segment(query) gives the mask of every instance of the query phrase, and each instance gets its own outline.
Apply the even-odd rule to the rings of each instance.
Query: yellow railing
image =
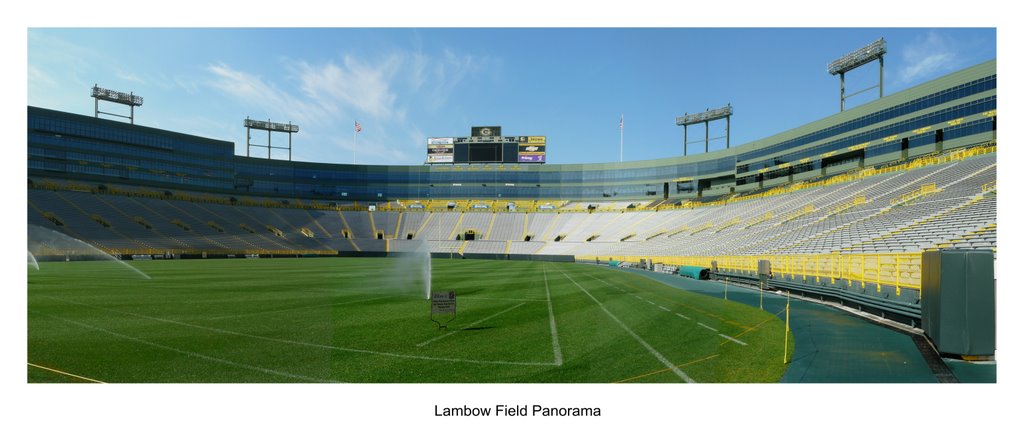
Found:
[[[920,290],[921,260],[921,253],[884,253],[878,254],[761,255],[723,256],[577,256],[578,259],[591,260],[595,259],[603,261],[612,260],[631,262],[638,262],[641,258],[650,259],[655,263],[679,266],[698,266],[710,268],[712,261],[716,261],[719,269],[756,272],[758,259],[771,261],[772,271],[777,277],[781,274],[803,277],[805,279],[812,277],[817,281],[829,281],[833,284],[845,281],[849,285],[853,282],[874,283],[876,291],[880,291],[882,285],[895,287],[897,296],[905,288]]]
[[[860,195],[852,200],[832,208],[829,213],[831,215],[835,215],[861,204],[867,203],[865,195]]]
[[[815,211],[815,207],[811,204],[807,204],[807,205],[787,214],[780,223],[780,225],[787,222],[805,215]]]
[[[937,192],[942,190],[937,188],[935,183],[923,184],[919,189],[906,193],[899,197],[891,199],[890,205],[901,204],[914,199],[928,194]]]

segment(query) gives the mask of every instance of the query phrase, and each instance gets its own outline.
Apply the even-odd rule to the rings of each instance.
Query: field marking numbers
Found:
[[[563,363],[563,359],[559,341],[556,323],[554,316],[550,290],[546,273],[546,266],[542,266],[543,271],[543,275],[547,297],[547,303],[549,314],[550,329],[552,336],[552,344],[556,366],[561,366]]]
[[[549,362],[522,362],[491,360],[482,360],[436,357],[404,354],[380,351],[351,348],[305,342],[244,333],[183,322],[102,307],[50,296],[39,295],[47,298],[102,310],[170,324],[188,327],[213,332],[286,344],[346,352],[410,359],[446,362],[503,365],[542,366],[553,366],[557,364]]]
[[[103,384],[108,383],[102,381],[78,375],[47,367],[27,362],[28,365],[33,367],[72,377],[91,382]]]
[[[343,383],[339,381],[319,379],[270,369],[236,362],[191,351],[176,348],[116,332],[81,322],[71,320],[35,311],[29,312],[45,316],[62,321],[66,323],[98,331],[112,336],[157,348],[200,359],[245,369],[283,377],[311,382],[326,383]]]
[[[521,303],[511,307],[471,323],[461,329],[450,331],[442,335],[435,337],[415,345],[418,347],[422,347],[436,341],[458,333],[466,328],[477,326],[477,325],[522,306],[527,303]]]
[[[720,336],[728,340],[744,346],[745,346],[749,345],[744,342],[739,340],[720,333],[719,336]]]
[[[603,311],[622,328],[643,346],[659,361],[674,373],[688,383],[695,383],[695,381],[673,364],[660,353],[622,322],[588,291],[564,272],[560,272],[587,295]]]

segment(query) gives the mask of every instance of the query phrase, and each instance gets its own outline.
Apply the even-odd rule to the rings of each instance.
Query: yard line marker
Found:
[[[653,301],[647,300],[645,299],[646,302],[652,305],[656,305],[656,303],[652,302]]]
[[[127,335],[102,328],[85,323],[71,320],[35,311],[29,312],[45,316],[62,321],[69,324],[87,328],[108,334],[112,336],[132,341],[146,345],[196,358],[268,374],[300,380],[311,382],[326,383],[344,383],[333,380],[327,380],[310,377],[236,362],[225,359],[210,356],[157,343],[140,338]]]
[[[639,300],[644,300],[643,298],[637,295],[632,295]]]
[[[679,313],[674,313],[678,316],[687,320],[691,320],[691,318]]]
[[[379,351],[343,347],[305,342],[244,333],[204,326],[140,314],[112,309],[45,295],[38,296],[83,306],[160,322],[213,332],[286,344],[346,352],[399,358],[445,362],[505,365],[538,366],[553,366],[557,364],[549,362],[523,362],[450,358],[403,354]]]
[[[667,307],[661,306],[659,305],[658,307],[662,310],[668,312],[670,312],[670,309],[666,308]]]
[[[622,322],[588,291],[564,272],[560,272],[586,294],[589,298],[597,304],[599,308],[603,311],[613,320],[644,347],[659,361],[666,366],[674,373],[688,383],[695,383],[695,381],[673,364],[660,353]]]
[[[553,307],[546,271],[546,266],[542,266],[547,299],[547,303],[549,314],[550,329],[552,336],[552,343],[555,361],[556,366],[561,366],[563,363],[563,359],[559,341],[555,318],[554,319]]]
[[[733,342],[737,343],[741,345],[745,346],[749,345],[746,343],[736,339],[720,333],[719,336],[720,336]]]
[[[106,384],[107,382],[102,381],[78,375],[47,367],[27,362],[28,365],[45,370],[64,375],[95,383]]]
[[[473,327],[486,321],[501,315],[522,306],[527,303],[520,303],[509,308],[469,324],[465,328]],[[454,330],[415,345],[418,347],[422,347],[428,344],[455,334],[461,331],[462,329],[458,330]]]
[[[718,332],[718,330],[716,329],[699,322],[697,324],[705,328],[713,331]]]

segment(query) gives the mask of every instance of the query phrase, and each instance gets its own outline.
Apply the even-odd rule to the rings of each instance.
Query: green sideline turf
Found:
[[[785,370],[782,358],[784,325],[777,316],[744,305],[687,292],[635,274],[576,264],[477,260],[433,260],[433,289],[457,291],[459,313],[446,332],[432,324],[419,269],[406,259],[316,258],[148,261],[131,264],[152,277],[147,280],[115,262],[49,262],[28,273],[28,382],[249,382],[778,382]]]

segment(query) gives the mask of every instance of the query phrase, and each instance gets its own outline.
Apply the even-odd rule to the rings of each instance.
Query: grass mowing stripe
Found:
[[[544,302],[547,300],[535,299],[509,298],[483,297],[475,297],[472,296],[468,297],[460,297],[459,300],[491,300],[504,301],[527,302]]]
[[[66,323],[98,331],[112,336],[157,348],[200,359],[268,374],[310,382],[325,383],[343,383],[333,380],[326,380],[274,370],[256,366],[235,362],[228,360],[168,346],[143,339],[123,334],[88,324],[59,317],[35,311],[30,312],[65,322]]]
[[[562,354],[558,337],[556,322],[554,316],[550,290],[546,273],[546,265],[543,268],[543,275],[546,293],[547,295],[547,305],[549,313],[550,330],[552,337],[552,344],[554,355],[556,365],[561,366],[563,362]]]
[[[630,329],[613,314],[599,301],[588,291],[564,272],[561,273],[587,295],[593,301],[597,304],[599,308],[603,311],[636,340],[642,345],[659,361],[668,367],[674,373],[688,383],[695,383],[695,381],[669,361],[660,353],[651,346],[638,335]]]
[[[474,327],[479,324],[513,310],[526,304],[527,303],[521,303],[511,307],[471,323],[457,331],[452,331],[420,343],[415,345],[418,347],[422,347],[428,344],[455,334],[467,328]]]
[[[741,328],[749,328],[749,327],[738,322],[727,319],[712,312],[692,306],[684,302],[668,297],[663,297],[659,296],[659,298],[663,298],[710,317],[732,325],[735,325]],[[627,292],[618,286],[605,281],[588,273],[584,273],[588,276],[603,282],[622,291]],[[651,304],[654,305],[657,304],[645,298],[642,298]],[[641,279],[653,281],[645,277],[639,276]],[[638,274],[629,273],[633,276]],[[632,288],[634,286],[630,285],[628,287]]]
[[[103,384],[108,383],[102,381],[82,376],[43,366],[27,362],[28,365],[37,368],[75,378],[95,383],[99,383]]]
[[[448,358],[403,354],[379,351],[350,348],[319,344],[250,334],[194,324],[112,309],[44,295],[39,296],[78,305],[155,321],[198,329],[212,332],[293,345],[355,353],[410,359],[462,363],[534,366],[554,366],[554,363],[483,360]]]
[[[237,318],[258,315],[263,315],[275,313],[324,307],[330,307],[349,304],[372,301],[387,298],[390,296],[380,296],[378,297],[374,297],[336,303],[330,303],[287,308],[247,313],[228,315],[224,315],[216,317],[208,318],[208,320],[217,320],[233,318]]]
[[[752,327],[751,327],[736,335],[736,339],[744,335],[773,320],[773,319],[777,319],[779,315],[783,313],[786,309],[782,309],[771,317]],[[724,342],[721,344],[723,345],[726,343]]]

